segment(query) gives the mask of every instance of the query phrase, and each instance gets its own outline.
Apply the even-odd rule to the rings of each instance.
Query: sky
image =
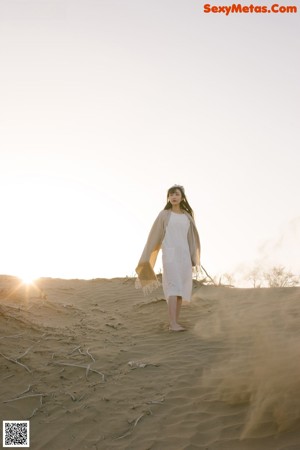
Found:
[[[300,215],[298,197],[300,190],[300,86],[300,14],[204,14],[204,2],[193,0],[0,0],[0,182],[2,211],[0,223],[0,273],[5,274],[89,279],[133,276],[151,226],[160,210],[165,207],[167,189],[174,184],[184,185],[188,200],[194,211],[202,248],[201,264],[212,275],[244,271],[256,265],[282,265],[300,274]],[[162,262],[159,258],[155,269],[160,270]],[[230,5],[228,0],[214,4]],[[294,3],[283,0],[284,5]]]

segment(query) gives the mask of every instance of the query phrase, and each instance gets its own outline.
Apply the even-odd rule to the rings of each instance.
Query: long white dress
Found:
[[[188,217],[184,214],[180,214],[171,212],[164,239],[162,243],[162,253],[163,273],[162,277],[164,294],[167,301],[170,296],[181,296],[184,301],[191,301],[192,285],[192,265],[187,236],[190,224]]]

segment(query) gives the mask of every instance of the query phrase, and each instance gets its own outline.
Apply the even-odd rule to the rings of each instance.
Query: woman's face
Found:
[[[169,200],[172,206],[179,205],[182,199],[182,194],[180,190],[178,189],[177,189],[172,193],[170,193],[168,197],[168,202]]]

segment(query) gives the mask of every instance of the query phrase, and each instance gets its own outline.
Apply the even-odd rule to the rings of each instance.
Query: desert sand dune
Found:
[[[1,276],[0,281],[0,342],[1,420],[31,419],[31,449],[36,450],[104,450],[109,449],[152,450],[300,450],[300,401],[299,288],[271,289],[236,289],[195,285],[192,304],[182,308],[182,322],[188,331],[180,333],[168,332],[166,306],[161,288],[146,298],[134,286],[134,280],[129,278],[85,280],[39,279],[37,287],[23,287],[16,278]]]

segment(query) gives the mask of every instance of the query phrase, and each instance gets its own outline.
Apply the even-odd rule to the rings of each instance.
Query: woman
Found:
[[[183,186],[175,185],[168,189],[167,198],[167,203],[164,209],[160,212],[153,225],[149,234],[147,242],[137,267],[136,270],[138,277],[136,287],[142,287],[145,294],[148,293],[160,285],[154,273],[154,267],[159,250],[162,249],[163,274],[163,289],[168,305],[169,329],[173,331],[183,331],[184,329],[178,322],[182,301],[190,302],[192,289],[192,267],[200,268],[200,242],[198,232],[193,217],[193,211],[186,198]]]

